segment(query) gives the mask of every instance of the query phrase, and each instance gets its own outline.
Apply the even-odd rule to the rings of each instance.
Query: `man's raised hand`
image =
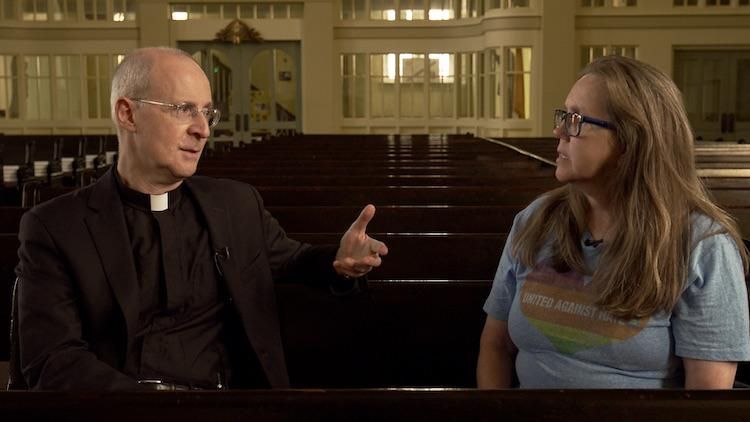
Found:
[[[370,204],[363,209],[358,217],[341,238],[340,243],[333,266],[337,273],[347,278],[354,278],[363,276],[382,263],[381,255],[387,255],[388,249],[384,243],[370,237],[366,233],[367,225],[372,219],[375,214],[375,207]]]

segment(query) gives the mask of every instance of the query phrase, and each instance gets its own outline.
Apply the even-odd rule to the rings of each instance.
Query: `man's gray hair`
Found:
[[[155,59],[159,55],[170,55],[183,56],[188,58],[194,60],[189,54],[182,50],[169,47],[147,47],[134,50],[125,56],[113,73],[110,98],[111,114],[112,119],[116,124],[115,108],[115,104],[118,98],[122,97],[135,98],[143,98],[147,96],[150,88],[150,75]]]

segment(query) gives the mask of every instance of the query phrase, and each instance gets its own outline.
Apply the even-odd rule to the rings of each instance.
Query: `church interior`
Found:
[[[743,238],[750,239],[750,0],[0,0],[0,327],[11,327],[20,217],[32,207],[92,183],[117,162],[118,142],[110,110],[110,83],[115,68],[130,50],[165,45],[187,51],[206,73],[219,114],[196,174],[243,181],[257,188],[266,207],[291,238],[314,244],[333,244],[365,204],[375,204],[378,212],[367,230],[390,248],[382,266],[371,271],[366,293],[346,300],[291,283],[276,286],[282,337],[292,390],[119,396],[113,395],[0,393],[0,416],[48,418],[80,414],[87,407],[98,419],[130,419],[146,408],[152,417],[230,420],[253,417],[276,420],[321,419],[419,419],[484,420],[504,416],[519,420],[570,420],[577,418],[676,420],[739,419],[750,410],[750,366],[739,364],[736,390],[720,392],[602,390],[476,391],[476,367],[486,299],[515,215],[541,194],[562,185],[555,178],[557,143],[553,110],[563,108],[566,95],[585,65],[600,57],[620,54],[650,64],[669,75],[681,91],[693,131],[697,171],[712,198],[737,221]],[[0,381],[5,385],[12,356],[13,330],[0,330]]]

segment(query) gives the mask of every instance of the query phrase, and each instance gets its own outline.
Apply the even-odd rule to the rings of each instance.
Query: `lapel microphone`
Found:
[[[227,260],[230,258],[230,254],[228,246],[224,246],[219,248],[215,251],[215,255],[216,255],[225,260]]]
[[[213,259],[215,267],[219,275],[223,280],[224,274],[222,266],[221,261],[230,259],[230,255],[228,246],[224,246],[219,248],[214,251]]]

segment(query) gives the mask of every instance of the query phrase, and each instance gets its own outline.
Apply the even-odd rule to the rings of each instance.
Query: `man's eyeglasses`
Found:
[[[573,112],[567,112],[564,110],[556,109],[554,112],[554,120],[555,128],[562,128],[566,135],[575,137],[579,136],[581,131],[581,127],[583,123],[587,123],[612,130],[615,130],[615,125],[611,122],[589,117]]]
[[[205,117],[208,123],[209,127],[214,127],[219,122],[220,114],[220,110],[213,108],[205,108],[199,109],[195,104],[189,103],[185,103],[175,104],[145,99],[131,99],[134,101],[141,103],[155,105],[169,108],[173,110],[178,119],[184,122],[188,122],[193,120],[197,117],[199,113]]]

